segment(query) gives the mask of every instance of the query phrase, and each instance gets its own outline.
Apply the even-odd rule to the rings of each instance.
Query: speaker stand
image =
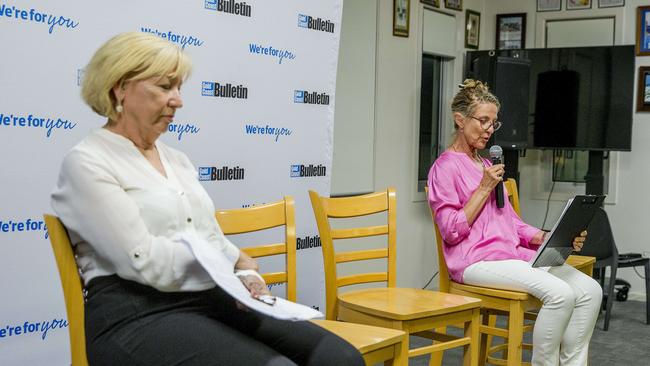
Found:
[[[588,170],[585,176],[586,186],[586,195],[600,195],[604,194],[604,180],[603,169],[604,151],[589,151],[588,164]]]

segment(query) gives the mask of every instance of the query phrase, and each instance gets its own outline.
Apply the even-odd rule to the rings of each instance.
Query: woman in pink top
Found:
[[[506,199],[504,208],[497,208],[493,189],[502,180],[504,164],[492,165],[490,161],[479,156],[477,151],[485,148],[490,137],[502,124],[496,119],[501,104],[481,81],[465,80],[452,102],[455,132],[453,143],[435,162],[431,168],[428,181],[429,191],[428,201],[435,214],[435,220],[442,233],[444,257],[453,281],[481,286],[527,292],[541,300],[543,304],[534,327],[532,366],[549,365],[586,365],[588,346],[599,312],[602,294],[599,284],[590,277],[568,265],[548,268],[534,268],[528,263],[544,239],[544,232],[523,222]],[[582,249],[587,233],[583,232],[573,243],[575,251]]]

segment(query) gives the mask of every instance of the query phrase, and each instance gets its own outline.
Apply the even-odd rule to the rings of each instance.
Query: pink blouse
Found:
[[[463,271],[470,265],[480,261],[515,259],[530,261],[539,246],[528,243],[540,230],[524,223],[514,210],[508,199],[504,200],[506,205],[502,208],[497,208],[493,191],[471,226],[469,224],[463,208],[481,181],[483,173],[467,154],[446,150],[434,163],[429,172],[428,181],[429,192],[428,201],[435,214],[435,220],[440,230],[443,240],[443,252],[450,276],[456,282],[463,282]],[[491,165],[489,160],[483,159],[485,167]]]

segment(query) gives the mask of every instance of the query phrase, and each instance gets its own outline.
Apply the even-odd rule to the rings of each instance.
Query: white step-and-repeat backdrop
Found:
[[[128,31],[150,32],[182,46],[195,63],[192,75],[183,87],[184,106],[162,140],[186,153],[198,168],[197,175],[219,208],[237,208],[275,201],[292,194],[296,201],[299,302],[324,310],[324,283],[320,243],[307,193],[310,188],[328,195],[330,186],[335,86],[343,0],[243,0],[174,0],[105,1],[93,0],[38,1],[9,0],[0,2],[0,279],[0,365],[66,365],[70,363],[66,315],[59,279],[42,215],[52,211],[48,202],[64,153],[92,130],[101,127],[106,121],[91,111],[78,97],[85,66],[98,46],[117,33]],[[262,262],[263,267],[279,264]],[[283,295],[281,287],[273,290]]]

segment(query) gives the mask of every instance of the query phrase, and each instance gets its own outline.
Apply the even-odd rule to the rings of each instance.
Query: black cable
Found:
[[[422,288],[422,289],[426,289],[426,288],[437,275],[438,275],[439,271],[436,271],[428,281]]]
[[[632,267],[634,271],[637,275],[639,277],[642,279],[645,279],[645,277],[638,272],[636,267]]]
[[[555,181],[553,181],[552,184],[549,194],[547,199],[546,210],[541,230],[545,230],[545,224],[547,220],[549,210],[550,202],[551,197],[554,189]]]

